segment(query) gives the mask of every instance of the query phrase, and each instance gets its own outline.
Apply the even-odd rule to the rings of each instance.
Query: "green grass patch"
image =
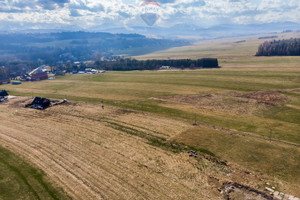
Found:
[[[37,200],[50,199],[56,200],[65,199],[70,199],[61,189],[55,188],[51,185],[46,176],[43,172],[34,168],[28,163],[11,152],[7,150],[0,146],[0,199],[6,200],[19,199],[28,199],[32,200],[37,199]]]
[[[276,120],[281,121],[298,124],[300,125],[300,111],[297,109],[292,108],[284,106],[280,107],[274,107],[264,112],[263,115],[265,118],[276,119]]]

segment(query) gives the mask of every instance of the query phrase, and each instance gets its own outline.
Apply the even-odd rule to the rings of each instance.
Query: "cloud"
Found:
[[[158,0],[156,1],[162,4],[171,3],[173,3],[177,0]]]
[[[126,18],[130,18],[131,16],[131,15],[125,12],[119,11],[118,14],[123,17]]]
[[[123,25],[128,26],[145,25],[140,18],[142,0],[0,0],[0,23],[5,24],[9,22],[12,24],[22,24],[22,27],[27,25],[31,27],[33,23],[42,28],[49,28],[49,25],[59,27],[63,26],[88,28],[98,26],[102,24]],[[255,23],[278,22],[287,21],[296,22],[300,22],[300,7],[299,0],[199,0],[156,0],[160,4],[160,8],[157,12],[160,17],[156,24],[159,26],[169,26],[180,23],[200,25],[210,25],[234,23],[242,24]]]
[[[0,13],[17,13],[24,12],[22,10],[18,9],[11,8],[7,9],[3,8],[0,7]]]
[[[81,14],[80,14],[78,10],[74,9],[71,9],[70,12],[70,16],[73,17],[78,17],[83,15]]]
[[[49,10],[53,10],[58,8],[56,7],[64,7],[65,4],[71,2],[68,0],[38,0],[37,3],[38,5],[42,6],[42,8]]]

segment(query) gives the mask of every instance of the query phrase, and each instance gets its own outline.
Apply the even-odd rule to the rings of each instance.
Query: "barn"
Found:
[[[37,68],[30,72],[29,75],[31,78],[31,80],[44,80],[48,79],[48,75],[47,72],[48,70],[43,66],[41,66]]]
[[[42,110],[47,108],[52,105],[51,104],[50,100],[45,98],[39,97],[35,97],[32,103],[26,105],[25,107],[30,107],[36,109],[40,109]]]

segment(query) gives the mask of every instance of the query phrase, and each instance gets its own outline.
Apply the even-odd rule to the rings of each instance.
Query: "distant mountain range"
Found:
[[[196,40],[203,39],[208,39],[230,37],[247,35],[264,34],[272,33],[276,32],[279,33],[285,31],[295,31],[300,30],[300,23],[286,22],[276,23],[252,24],[225,24],[208,27],[201,27],[196,25],[188,24],[177,24],[173,26],[169,27],[161,27],[155,26],[151,27],[145,26],[116,26],[109,24],[104,24],[100,26],[96,26],[87,30],[76,28],[71,30],[63,29],[32,29],[16,31],[14,32],[31,33],[38,33],[61,32],[74,31],[97,32],[105,32],[117,34],[119,33],[128,34],[140,34],[148,36],[158,37],[172,39],[179,39],[177,38],[186,39]]]
[[[178,24],[174,26],[165,28],[159,27],[141,27],[137,26],[128,28],[118,27],[114,27],[101,29],[102,31],[114,33],[136,33],[146,35],[151,35],[169,38],[174,38],[209,39],[226,37],[230,37],[246,35],[262,34],[266,34],[270,33],[288,31],[290,30],[295,31],[300,30],[300,24],[296,23],[288,22],[283,23],[278,23],[256,24],[245,24],[247,25],[239,24],[227,24],[209,27],[207,28],[194,25],[186,24]]]

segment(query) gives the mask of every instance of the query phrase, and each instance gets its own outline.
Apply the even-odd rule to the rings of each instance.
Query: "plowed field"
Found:
[[[5,104],[1,104],[0,119],[0,141],[1,145],[20,155],[44,171],[53,182],[64,189],[68,195],[75,199],[218,199],[219,197],[212,193],[205,174],[200,173],[197,167],[198,162],[183,153],[176,154],[149,144],[143,136],[151,135],[152,137],[167,138],[177,134],[187,128],[188,124],[148,115],[144,113],[131,112],[107,107],[103,110],[98,106],[85,104],[78,105],[72,104],[56,106],[43,111],[23,108],[22,106],[28,98],[16,98]],[[124,130],[130,130],[141,135],[130,134]]]

